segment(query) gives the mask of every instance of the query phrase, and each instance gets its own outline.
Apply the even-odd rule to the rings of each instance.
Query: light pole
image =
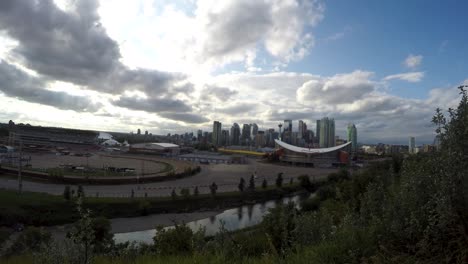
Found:
[[[20,141],[20,149],[18,165],[18,190],[21,195],[22,192],[22,151],[23,143],[24,142]]]

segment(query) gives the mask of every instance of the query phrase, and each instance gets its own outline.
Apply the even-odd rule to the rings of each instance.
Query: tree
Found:
[[[190,190],[187,188],[182,188],[180,192],[181,196],[185,199],[188,199],[190,195]]]
[[[276,186],[279,188],[283,187],[282,186],[283,180],[283,176],[282,178],[283,173],[281,172],[277,174],[276,182]]]
[[[63,194],[65,200],[69,201],[71,199],[71,195],[70,186],[65,186]]]
[[[48,246],[51,241],[51,234],[43,229],[36,227],[27,227],[18,237],[14,242],[8,249],[6,253],[7,255],[16,254],[16,255],[27,252],[40,252],[43,248]]]
[[[194,196],[198,196],[199,194],[198,186],[195,186],[194,191]]]
[[[111,225],[110,220],[104,217],[96,217],[98,218],[93,218],[91,223],[94,234],[94,239],[92,243],[96,252],[105,252],[114,244],[113,235],[111,232]]]
[[[240,183],[238,185],[239,191],[242,192],[244,191],[245,187],[245,181],[243,177],[240,178]]]
[[[131,198],[134,198],[135,193],[133,189],[131,189]]]
[[[290,178],[289,184],[292,185],[293,185],[293,183],[294,179],[292,178]]]
[[[254,177],[252,174],[249,181],[249,185],[248,187],[250,191],[254,191],[255,189],[255,182]]]
[[[155,248],[157,254],[165,256],[170,255],[191,255],[197,248],[201,243],[204,243],[205,230],[201,229],[194,233],[187,225],[183,224],[177,224],[171,229],[165,229],[161,226],[156,227],[156,234],[153,239]]]
[[[93,252],[93,242],[95,238],[95,235],[92,223],[91,212],[89,209],[82,209],[82,198],[80,195],[77,201],[77,210],[80,217],[78,221],[73,225],[72,230],[68,233],[68,237],[79,247],[78,250],[80,251],[78,256],[80,259],[80,263],[87,264],[91,263]]]
[[[84,197],[84,190],[82,185],[78,185],[77,193],[77,197]]]
[[[172,200],[176,200],[177,198],[177,194],[174,188],[171,193]]]
[[[311,191],[312,186],[312,182],[311,184],[309,177],[306,175],[302,175],[298,177],[300,184],[301,187],[309,191]]]
[[[210,191],[212,195],[213,196],[217,195],[216,194],[216,190],[217,192],[218,187],[214,181],[210,186]]]
[[[265,189],[266,189],[268,184],[266,178],[264,178],[262,184],[262,188]]]

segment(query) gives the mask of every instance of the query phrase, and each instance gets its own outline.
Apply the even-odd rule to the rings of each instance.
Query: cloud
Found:
[[[173,111],[184,112],[191,111],[191,107],[182,101],[178,100],[171,99],[165,98],[147,98],[149,99],[134,97],[123,96],[118,99],[113,101],[114,105],[130,109],[143,111],[155,113],[166,111]]]
[[[202,95],[203,99],[215,99],[221,101],[226,101],[237,94],[237,91],[232,90],[226,87],[219,87],[211,85],[206,85],[206,86],[202,91]]]
[[[413,55],[411,54],[405,59],[404,64],[407,67],[413,69],[417,67],[421,64],[423,57],[422,55]]]
[[[312,102],[326,104],[341,104],[351,102],[362,97],[375,90],[375,83],[369,79],[374,74],[371,72],[359,71],[355,71],[348,74],[338,74],[330,78],[311,80],[303,84],[297,91],[297,99],[299,102],[306,103]]]
[[[383,80],[387,81],[394,80],[401,80],[411,82],[413,83],[421,81],[425,74],[423,73],[425,72],[409,72],[407,73],[403,73],[386,76]]]
[[[199,123],[205,123],[211,121],[207,118],[196,114],[190,113],[178,113],[166,112],[165,112],[157,114],[159,115],[166,118],[181,121],[188,123],[196,124]]]
[[[29,74],[2,60],[0,63],[0,91],[10,97],[14,97],[26,101],[55,107],[59,109],[79,111],[95,111],[101,107],[101,105],[93,102],[88,97],[71,95],[65,92],[52,91],[44,89],[46,87],[46,83],[43,79],[29,75]]]
[[[216,111],[224,114],[231,115],[247,114],[249,112],[256,109],[256,105],[255,104],[247,103],[239,103],[231,106],[220,108],[216,108]]]

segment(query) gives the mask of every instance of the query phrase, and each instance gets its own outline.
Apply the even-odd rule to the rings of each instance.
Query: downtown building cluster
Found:
[[[349,124],[347,128],[347,140],[341,139],[335,135],[335,122],[333,118],[326,117],[316,121],[316,130],[309,129],[306,122],[299,120],[297,124],[297,130],[293,128],[293,120],[287,119],[278,125],[278,129],[270,128],[262,131],[256,123],[248,124],[244,124],[241,126],[236,122],[228,129],[222,126],[222,123],[218,121],[213,121],[213,127],[211,132],[204,132],[198,129],[197,136],[197,142],[210,143],[216,146],[240,146],[261,148],[266,147],[275,148],[275,139],[280,139],[289,144],[301,147],[316,148],[327,148],[336,146],[347,142],[352,141],[352,150],[357,152],[357,130],[355,124]]]

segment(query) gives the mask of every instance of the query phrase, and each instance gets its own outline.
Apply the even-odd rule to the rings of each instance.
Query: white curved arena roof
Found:
[[[319,154],[332,152],[340,149],[352,143],[351,141],[341,145],[333,147],[327,148],[317,148],[315,149],[298,147],[293,145],[291,145],[277,139],[275,139],[275,142],[280,146],[291,151],[308,154]]]

